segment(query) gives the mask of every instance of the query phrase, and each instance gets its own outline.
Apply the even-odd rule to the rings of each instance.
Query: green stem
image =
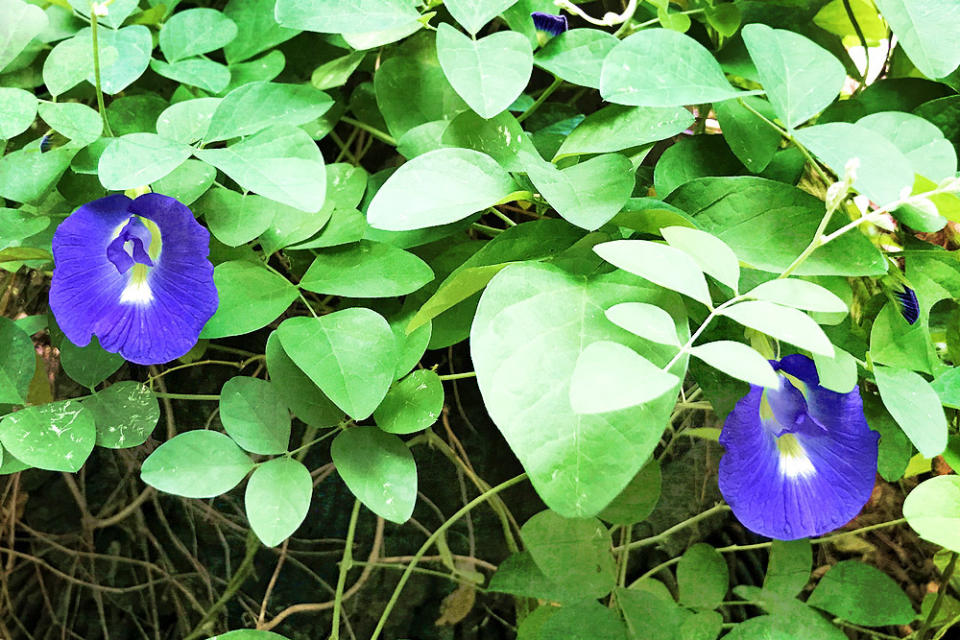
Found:
[[[440,375],[439,378],[442,381],[452,380],[456,380],[476,377],[477,373],[472,371],[468,372]]]
[[[101,82],[100,59],[99,55],[98,34],[98,20],[94,3],[91,3],[90,8],[91,29],[93,53],[93,61],[95,81],[95,91],[98,105],[98,109],[102,119],[104,132],[107,137],[113,137],[113,133],[109,123],[103,97]]]
[[[842,0],[846,13],[853,27],[863,49],[864,53],[865,65],[863,73],[861,75],[861,79],[855,94],[860,92],[865,88],[870,68],[869,49],[863,32],[857,20],[849,0]]]
[[[494,236],[498,235],[504,231],[503,229],[500,229],[481,224],[482,223],[472,223],[470,227],[488,234]]]
[[[373,136],[386,143],[393,146],[397,146],[397,140],[389,134],[382,131],[363,122],[347,116],[341,117],[341,121],[368,132]]]
[[[343,556],[340,566],[340,570],[334,600],[332,626],[331,631],[330,640],[339,640],[339,636],[340,618],[343,594],[345,588],[347,575],[349,571],[353,566],[352,549],[361,502],[356,499],[349,523]]]
[[[742,106],[775,130],[783,137],[799,149],[804,156],[807,162],[811,164],[823,182],[827,185],[833,183],[830,178],[811,154],[790,132],[782,128],[745,102],[741,97],[737,102]]]
[[[190,634],[186,636],[183,640],[193,640],[208,635],[207,625],[233,597],[251,572],[253,567],[253,561],[260,544],[259,539],[251,530],[247,535],[246,542],[246,553],[242,562],[226,586],[222,595],[206,613]]]
[[[952,552],[948,563],[942,574],[941,584],[934,603],[924,621],[917,635],[918,640],[925,640],[927,632],[930,626],[935,619],[940,609],[954,573],[959,554],[956,552]]]
[[[558,89],[563,82],[561,78],[555,76],[553,81],[538,97],[533,104],[517,117],[518,123],[521,123],[531,115],[538,110],[548,97]]]
[[[203,394],[189,394],[177,393],[159,392],[155,391],[154,395],[159,398],[164,398],[176,400],[201,401],[219,401],[220,396],[216,394],[209,395]]]
[[[665,540],[672,535],[713,515],[731,509],[728,505],[721,503],[673,526],[654,536],[634,541],[628,544],[614,548],[614,552],[628,551],[646,546],[656,544]]]
[[[509,226],[517,226],[517,223],[511,219],[503,213],[493,207],[489,207],[488,211],[503,221]]]
[[[398,600],[402,590],[420,559],[424,556],[431,546],[457,521],[474,508],[493,496],[521,482],[526,479],[527,475],[523,473],[490,489],[468,503],[454,514],[431,534],[413,557],[405,569],[386,606],[369,640],[377,640],[385,627],[388,618]]]

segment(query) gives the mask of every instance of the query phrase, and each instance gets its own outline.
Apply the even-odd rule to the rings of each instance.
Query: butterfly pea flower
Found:
[[[164,363],[182,356],[194,346],[201,330],[218,306],[218,296],[213,280],[213,267],[208,260],[209,232],[195,220],[191,210],[172,197],[148,192],[132,200],[124,195],[112,195],[81,206],[57,227],[52,243],[55,265],[49,296],[50,306],[62,331],[69,340],[79,346],[86,346],[94,333],[103,348],[139,365]]]
[[[541,45],[551,38],[560,34],[568,30],[568,24],[566,16],[560,15],[555,15],[542,12],[533,12],[531,15],[537,33],[538,39]]]
[[[919,319],[920,311],[919,302],[913,289],[903,284],[900,289],[894,291],[894,295],[898,303],[901,314],[908,323],[912,325]]]
[[[820,535],[842,526],[854,518],[870,497],[875,482],[879,435],[868,428],[858,387],[847,393],[834,392],[821,386],[813,360],[803,355],[791,355],[771,363],[780,375],[780,387],[775,389],[751,385],[751,389],[737,404],[726,420],[720,438],[725,451],[719,466],[719,488],[738,520],[751,531],[775,539],[788,540]]]

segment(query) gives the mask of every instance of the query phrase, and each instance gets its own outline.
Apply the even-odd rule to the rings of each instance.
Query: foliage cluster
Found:
[[[426,485],[421,451],[438,451],[455,466],[464,495],[403,561],[366,637],[380,639],[409,579],[434,548],[453,593],[442,603],[444,625],[472,621],[462,637],[729,640],[943,637],[960,622],[955,566],[960,546],[960,410],[960,180],[956,174],[960,133],[960,6],[953,0],[637,0],[575,3],[545,0],[142,0],[0,0],[0,269],[0,469],[10,544],[0,554],[8,570],[20,559],[17,491],[61,478],[82,508],[90,553],[114,544],[102,534],[162,493],[243,505],[229,520],[242,561],[209,600],[168,629],[147,618],[136,623],[143,636],[236,639],[341,637],[350,599],[377,568],[385,529],[437,508],[417,488]],[[666,480],[668,464],[704,454],[708,463],[685,470],[687,480],[713,495],[720,426],[750,385],[779,386],[771,361],[791,353],[810,354],[825,389],[861,393],[867,421],[880,437],[876,498],[850,530],[810,540],[725,543],[708,535],[729,509],[702,498],[691,508]],[[55,229],[75,208],[109,194],[148,188],[186,203],[208,230],[219,305],[193,349],[178,361],[147,369],[92,344],[74,346],[25,283],[44,290]],[[291,541],[330,482],[342,482],[354,497],[328,606],[281,609],[268,603]],[[894,526],[945,572],[938,592],[913,603],[890,575],[841,551],[811,579],[812,550]],[[147,487],[108,517],[91,518],[73,476],[108,449],[141,451],[132,468]],[[450,411],[475,376],[485,410],[500,432],[468,451],[449,426]],[[240,596],[261,544],[282,549],[259,612]],[[496,485],[477,474],[470,456],[495,456],[512,469],[510,451],[524,471]],[[478,558],[471,517],[491,509],[495,526],[484,531],[511,553]],[[531,12],[562,12],[574,28],[554,36],[535,30]],[[513,596],[506,622],[470,614],[497,593]],[[738,556],[768,550],[766,571],[753,580]],[[323,630],[296,627],[297,613],[330,611]],[[529,481],[543,505],[527,499],[506,490]],[[104,586],[98,608],[129,607]],[[903,292],[916,292],[917,318],[903,312]],[[367,564],[354,559],[354,543],[373,546]],[[0,608],[17,611],[5,581]],[[223,381],[210,372],[225,365],[238,374]],[[11,612],[10,629],[31,633]]]

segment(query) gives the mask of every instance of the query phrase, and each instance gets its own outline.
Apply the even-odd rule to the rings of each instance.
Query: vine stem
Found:
[[[918,640],[925,640],[928,629],[936,617],[940,609],[954,573],[959,555],[958,552],[952,552],[948,563],[942,574],[941,584],[934,603],[924,621],[917,635]]]
[[[366,131],[374,137],[390,145],[395,146],[397,145],[397,140],[390,135],[382,131],[363,122],[347,116],[341,117],[341,121],[362,130]]]
[[[361,502],[356,499],[349,523],[343,556],[340,565],[340,570],[334,600],[332,626],[330,640],[339,640],[340,617],[343,597],[347,575],[353,565],[352,549]]]
[[[738,98],[738,103],[775,130],[783,137],[799,149],[806,159],[814,168],[820,178],[828,185],[833,182],[830,178],[811,154],[793,135],[790,131],[782,128],[772,121],[767,118],[761,113],[746,103],[742,98]]]
[[[113,137],[113,133],[109,123],[105,106],[102,89],[101,80],[98,34],[98,20],[96,3],[90,3],[90,11],[93,61],[95,82],[95,91],[98,105],[98,109],[102,119],[105,134],[109,137]]]
[[[493,496],[521,482],[527,478],[527,474],[523,473],[490,489],[468,503],[455,513],[431,534],[413,557],[405,569],[382,614],[369,640],[377,640],[385,627],[388,618],[399,598],[401,592],[417,564],[433,544],[457,521],[474,508]]]
[[[211,621],[236,593],[253,569],[253,561],[260,544],[259,539],[251,530],[246,537],[246,552],[242,562],[225,588],[223,594],[206,613],[190,634],[186,636],[183,640],[195,640],[207,634],[205,627]]]
[[[730,507],[724,503],[720,503],[712,507],[675,525],[654,536],[631,542],[628,544],[614,547],[613,551],[618,553],[632,550],[664,541],[672,535],[715,514],[730,510]]]
[[[553,82],[548,86],[544,90],[536,99],[533,104],[517,117],[517,122],[521,123],[539,109],[546,99],[560,87],[563,82],[561,78],[555,76]]]

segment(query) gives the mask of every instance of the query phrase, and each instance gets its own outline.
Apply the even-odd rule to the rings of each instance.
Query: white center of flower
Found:
[[[807,478],[816,474],[816,470],[803,447],[794,434],[787,433],[777,438],[777,447],[779,452],[778,465],[779,473],[791,479],[800,478]]]
[[[148,280],[148,268],[144,265],[136,263],[130,271],[130,279],[121,294],[120,302],[127,304],[145,305],[149,303],[153,300],[153,295]]]

